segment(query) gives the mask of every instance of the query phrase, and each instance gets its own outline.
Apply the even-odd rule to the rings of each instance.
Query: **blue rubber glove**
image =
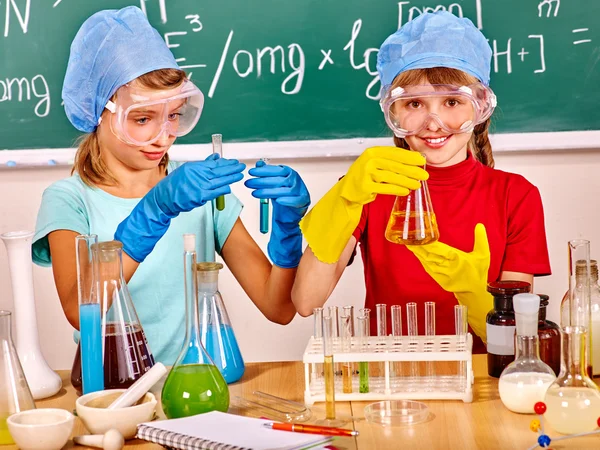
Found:
[[[277,165],[269,165],[262,161],[258,161],[255,168],[249,169],[249,174],[253,177],[244,183],[248,188],[253,189],[252,196],[261,199],[272,199],[273,210],[272,217],[272,229],[270,239],[267,248],[269,257],[274,264],[283,268],[294,268],[298,266],[302,253],[302,236],[299,226],[299,222],[305,214],[310,204],[310,195],[299,174],[289,167]]]
[[[148,255],[167,230],[170,224],[170,220],[174,218],[180,213],[190,211],[220,196],[231,193],[230,184],[242,180],[243,176],[242,172],[246,166],[237,160],[220,158],[217,154],[212,154],[203,161],[189,162],[182,165],[163,179],[142,198],[127,218],[120,223],[114,235],[115,240],[122,242],[124,251],[133,259],[138,262],[142,262]]]

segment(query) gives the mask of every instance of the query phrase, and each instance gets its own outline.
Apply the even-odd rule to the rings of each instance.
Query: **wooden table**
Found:
[[[432,414],[430,420],[424,423],[408,427],[382,427],[365,421],[363,411],[368,402],[336,402],[336,410],[339,415],[354,417],[353,427],[361,433],[358,438],[344,438],[335,441],[335,447],[340,450],[435,449],[527,449],[535,444],[538,434],[529,430],[529,424],[536,416],[510,413],[502,404],[499,398],[496,379],[487,376],[486,355],[475,355],[473,360],[475,373],[474,402],[467,405],[461,401],[426,401]],[[242,381],[229,386],[233,405],[235,396],[252,398],[252,391],[259,390],[302,403],[304,386],[303,365],[299,362],[278,362],[274,363],[248,363]],[[38,407],[56,407],[73,411],[76,395],[71,385],[68,371],[60,371],[64,388],[54,397],[37,402]],[[557,442],[550,445],[554,449],[600,449],[600,435]],[[161,449],[161,446],[138,440],[127,441],[125,448],[142,450]],[[83,434],[87,431],[77,417],[73,435]],[[313,405],[313,412],[324,411],[324,404]],[[70,441],[66,448],[83,449]],[[2,446],[2,450],[16,449],[16,446]],[[551,430],[547,430],[550,436],[560,436]],[[152,390],[159,392],[160,386]],[[232,412],[238,412],[235,407]]]

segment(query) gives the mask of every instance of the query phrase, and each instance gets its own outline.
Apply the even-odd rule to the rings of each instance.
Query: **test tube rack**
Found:
[[[369,376],[369,392],[359,393],[359,377],[356,373],[352,377],[352,393],[344,393],[342,387],[342,377],[335,375],[335,401],[364,401],[401,399],[416,400],[461,400],[466,403],[472,402],[473,396],[472,386],[474,381],[472,366],[472,351],[473,339],[471,333],[465,335],[407,336],[368,337],[363,341],[355,337],[351,338],[350,352],[341,352],[341,340],[335,337],[333,345],[333,360],[335,365],[346,362],[355,363],[353,368],[358,368],[358,362],[368,362],[373,367],[378,363],[383,364],[383,376]],[[310,405],[325,401],[325,393],[324,378],[322,374],[324,359],[322,339],[311,337],[304,352],[303,359],[305,375],[305,404]],[[417,367],[419,375],[410,374],[410,367],[430,361],[444,361],[457,362],[457,374],[447,375],[423,375],[423,371]],[[394,374],[394,368],[398,369],[396,362],[403,363],[401,374]]]

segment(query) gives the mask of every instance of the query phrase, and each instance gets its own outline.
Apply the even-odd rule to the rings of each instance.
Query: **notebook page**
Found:
[[[213,411],[203,414],[184,418],[150,422],[142,424],[153,428],[168,431],[230,445],[251,448],[255,450],[266,450],[299,449],[330,441],[331,437],[325,436],[267,429],[262,425],[271,421]]]

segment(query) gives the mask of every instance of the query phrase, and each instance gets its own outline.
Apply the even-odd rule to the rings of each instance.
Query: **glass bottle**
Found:
[[[385,234],[387,240],[394,243],[407,245],[422,245],[437,241],[439,238],[439,231],[428,188],[427,181],[421,181],[421,187],[415,190],[411,190],[407,196],[397,196],[394,203],[392,211],[389,218]]]
[[[548,388],[544,401],[546,406],[545,418],[555,431],[564,434],[590,432],[596,429],[597,421],[600,416],[600,392],[594,382],[588,377],[585,359],[586,328],[582,327],[574,327],[568,326],[562,329],[562,340],[561,371],[558,378]]]
[[[549,302],[549,295],[539,294],[540,302],[538,329],[538,333],[540,353],[540,358],[553,369],[556,376],[560,373],[560,327],[555,323],[546,319],[547,309]]]
[[[590,260],[590,295],[591,325],[584,325],[582,322],[581,326],[591,327],[591,337],[588,332],[588,343],[591,347],[591,354],[587,364],[592,366],[591,373],[595,376],[600,375],[600,287],[598,284],[598,265],[596,260]],[[575,274],[575,291],[576,295],[574,308],[581,314],[586,314],[586,309],[581,307],[580,302],[584,291],[585,279],[587,272],[587,263],[584,258],[576,261]],[[564,295],[561,305],[561,323],[564,327],[569,324],[569,290]]]
[[[211,358],[223,375],[228,384],[239,380],[243,375],[245,368],[244,362],[236,339],[222,298],[218,288],[218,274],[223,265],[219,263],[209,262],[202,262],[197,264],[196,271],[197,275],[198,297],[200,320],[200,335],[202,343]]]
[[[594,359],[592,344],[594,330],[592,324],[592,295],[591,284],[592,272],[590,256],[590,241],[582,239],[576,239],[569,242],[569,289],[563,298],[560,314],[561,326],[564,328],[568,326],[577,327],[584,327],[586,331],[585,354],[585,362],[589,376],[591,377],[594,371],[592,365]]]
[[[154,359],[148,344],[123,275],[122,250],[122,244],[117,241],[109,241],[92,244],[92,263],[87,270],[91,270],[93,281],[92,293],[99,296],[99,301],[102,311],[102,320],[104,384],[105,389],[128,388],[148,370],[154,365]],[[72,378],[78,375],[78,383],[81,388],[81,358],[76,355],[73,369]],[[87,269],[80,267],[80,271]]]
[[[556,378],[551,368],[540,359],[538,343],[538,322],[540,299],[536,294],[518,294],[513,297],[513,303],[516,321],[516,349],[515,360],[504,369],[499,380],[499,392],[501,400],[505,407],[516,413],[535,414],[534,405],[538,402],[543,401],[547,389]]]
[[[216,410],[226,412],[229,406],[229,392],[227,384],[223,376],[206,351],[200,338],[199,309],[197,283],[196,242],[195,235],[188,234],[184,236],[184,273],[186,308],[186,333],[182,349],[176,361],[168,375],[162,390],[162,408],[168,419],[190,416]]]
[[[515,331],[516,327],[515,317],[512,300],[514,295],[522,293],[530,293],[531,284],[521,281],[497,281],[488,283],[488,292],[492,293],[494,304],[494,309],[487,314],[486,321],[487,347],[487,357],[488,373],[490,376],[498,378],[507,365],[511,363],[514,359],[515,347]]]
[[[0,387],[1,391],[0,398],[0,444],[13,444],[13,440],[9,432],[6,421],[9,416],[15,413],[31,409],[35,409],[35,404],[31,393],[15,348],[11,336],[11,312],[2,310],[0,313]]]

